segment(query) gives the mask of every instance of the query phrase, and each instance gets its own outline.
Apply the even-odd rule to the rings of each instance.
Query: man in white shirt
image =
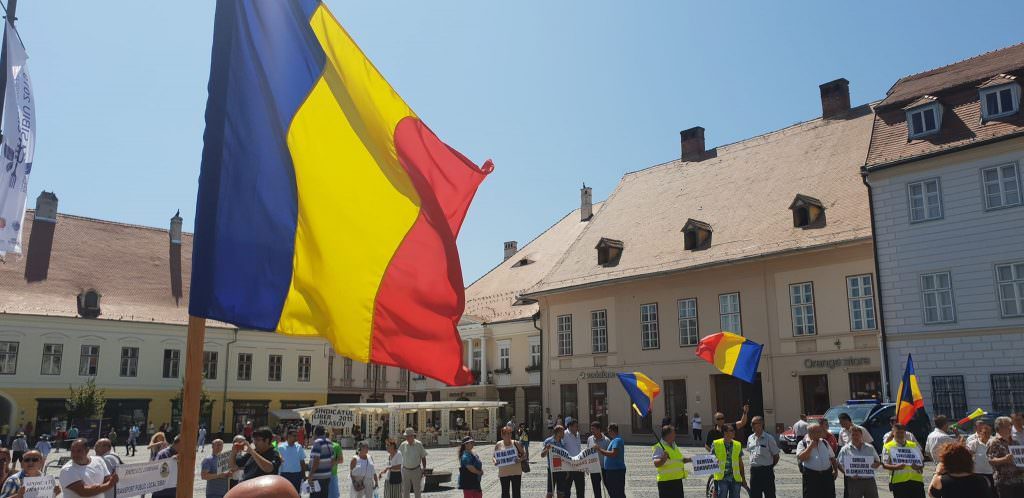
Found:
[[[754,498],[775,498],[776,494],[775,477],[773,470],[780,457],[780,453],[775,437],[764,432],[764,421],[762,416],[756,416],[750,421],[754,432],[747,439],[747,450],[750,457],[750,466],[749,495]]]
[[[563,448],[572,456],[578,455],[582,451],[578,421],[567,416],[568,423],[562,440]],[[567,472],[567,481],[566,490],[567,494],[571,488],[575,485],[577,498],[583,498],[585,491],[585,474],[581,471]]]
[[[893,440],[895,431],[895,426],[897,425],[898,421],[897,417],[893,416],[889,419],[890,423],[890,430],[883,437],[883,445]],[[911,441],[917,444],[916,438],[911,431],[906,431],[906,440]]]
[[[123,463],[119,457],[113,451],[113,444],[109,439],[103,438],[98,440],[94,446],[95,456],[102,458],[110,474],[114,474],[117,468]],[[116,494],[114,489],[106,491],[103,495],[106,498],[115,498]]]
[[[837,458],[839,469],[844,475],[844,497],[849,498],[878,498],[877,486],[873,472],[866,472],[862,469],[858,470],[851,466],[852,457],[859,457],[870,461],[870,468],[877,469],[881,464],[880,459],[873,446],[865,441],[863,437],[866,433],[862,427],[854,425],[849,429],[850,441],[842,447]]]
[[[944,415],[937,415],[934,420],[934,430],[928,435],[925,446],[926,453],[930,456],[933,461],[938,462],[941,448],[946,445],[955,442],[955,438],[946,432],[948,425],[948,418]]]
[[[829,444],[823,438],[823,428],[818,424],[809,424],[807,436],[799,442],[796,450],[799,463],[803,466],[802,479],[803,498],[835,498],[835,488],[834,481],[837,474],[837,466],[834,452]]]
[[[87,440],[79,438],[70,445],[71,460],[62,467],[59,476],[60,484],[63,490],[62,497],[67,498],[81,498],[96,495],[114,490],[118,481],[117,473],[111,475],[102,457],[90,457]]]
[[[1012,417],[1013,424],[1011,430],[1011,439],[1017,442],[1018,445],[1024,445],[1024,412],[1015,412]]]
[[[809,425],[807,421],[807,415],[801,413],[800,418],[797,422],[793,424],[794,437],[798,440],[802,440],[807,434]]]
[[[838,418],[841,428],[839,436],[839,444],[840,448],[852,442],[851,431],[853,427],[858,427],[862,429],[863,441],[868,444],[873,444],[873,439],[869,432],[861,426],[852,423],[851,417],[846,413],[841,413]]]

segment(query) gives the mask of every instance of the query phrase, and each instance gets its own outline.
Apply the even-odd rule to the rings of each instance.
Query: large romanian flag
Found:
[[[912,355],[908,354],[908,358],[905,371],[901,379],[897,395],[896,406],[896,414],[898,423],[906,425],[913,420],[917,411],[924,409],[924,401],[918,383],[912,360]]]
[[[660,386],[644,374],[640,372],[617,373],[617,375],[630,398],[633,409],[642,417],[646,417],[652,411],[654,399],[662,392]]]
[[[754,382],[762,353],[763,345],[750,340],[742,336],[728,332],[719,332],[703,338],[698,344],[695,354],[713,365],[722,372],[750,383]]]
[[[323,336],[339,354],[360,361],[403,367],[450,384],[469,384],[472,375],[464,366],[456,325],[464,307],[464,288],[455,240],[478,185],[493,168],[489,162],[481,168],[440,141],[389,85],[329,11],[319,0],[218,0],[217,5],[194,245],[189,313],[250,328],[301,336]]]

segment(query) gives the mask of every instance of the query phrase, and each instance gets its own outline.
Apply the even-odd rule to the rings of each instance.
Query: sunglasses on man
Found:
[[[20,460],[24,463],[37,463],[41,461],[41,458],[35,457],[24,457]]]

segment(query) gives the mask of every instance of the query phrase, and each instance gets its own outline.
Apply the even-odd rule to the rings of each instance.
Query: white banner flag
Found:
[[[119,477],[116,487],[116,496],[121,497],[129,497],[152,493],[163,489],[175,487],[177,478],[177,459],[171,458],[147,462],[121,465],[115,470]]]
[[[570,454],[562,448],[556,446],[551,448],[549,455],[549,467],[552,472],[566,472],[575,471],[589,473],[600,473],[601,469],[598,452],[592,447],[582,449],[580,453],[574,456]]]
[[[22,225],[25,211],[28,188],[28,181],[32,166],[36,131],[34,96],[27,67],[27,55],[18,34],[8,22],[6,28],[7,82],[3,120],[3,140],[0,146],[0,162],[3,166],[0,170],[0,255],[10,252],[21,254]]]
[[[703,476],[712,475],[720,471],[720,466],[715,454],[697,454],[692,459],[694,476]]]
[[[52,476],[41,476],[37,477],[27,477],[23,478],[22,483],[25,489],[24,498],[53,498],[56,485],[56,479]]]
[[[321,426],[334,429],[347,428],[351,426],[355,420],[355,415],[353,411],[346,409],[326,407],[316,407],[311,417],[311,424],[314,426]]]

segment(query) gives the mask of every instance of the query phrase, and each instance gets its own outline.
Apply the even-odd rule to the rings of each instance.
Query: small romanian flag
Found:
[[[697,356],[712,364],[723,373],[736,377],[749,383],[754,382],[762,351],[763,345],[749,340],[741,336],[728,332],[721,332],[707,336],[700,341],[695,352]]]
[[[654,399],[661,393],[661,388],[652,380],[644,374],[639,372],[632,372],[628,373],[618,373],[618,378],[629,395],[634,409],[641,417],[645,417],[652,411]]]
[[[918,410],[924,410],[924,401],[919,387],[912,360],[912,355],[908,354],[908,358],[905,371],[899,385],[896,403],[896,414],[898,423],[906,425],[910,423],[913,419]]]
[[[190,315],[224,321],[243,327],[299,336],[323,336],[340,355],[362,362],[399,366],[455,386],[472,382],[472,373],[462,365],[461,341],[455,327],[464,309],[464,285],[455,241],[477,186],[493,168],[489,161],[481,168],[439,140],[391,87],[320,0],[218,0],[217,4],[201,173],[199,183],[189,310]]]
[[[975,411],[968,415],[964,418],[959,420],[955,425],[962,426],[987,414],[985,411],[978,407]]]

